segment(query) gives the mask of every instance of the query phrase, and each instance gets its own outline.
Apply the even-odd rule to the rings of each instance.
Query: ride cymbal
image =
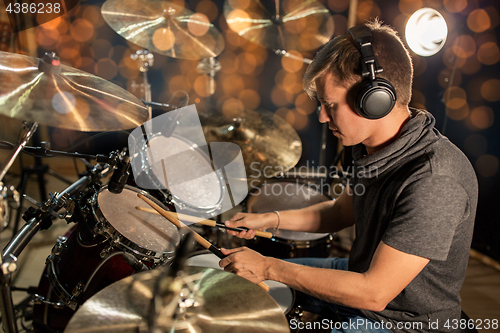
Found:
[[[295,129],[281,117],[268,111],[255,110],[246,110],[238,112],[230,116],[219,114],[212,112],[200,113],[200,119],[207,142],[233,142],[240,146],[245,164],[248,180],[259,178],[271,178],[285,172],[297,164],[302,154],[302,143]]]
[[[102,4],[101,12],[108,25],[121,36],[133,43],[150,51],[175,58],[190,59],[194,60],[215,57],[224,50],[224,40],[222,36],[204,14],[196,13],[176,4],[164,1],[152,0],[108,0]]]
[[[110,82],[86,72],[64,65],[60,65],[57,59],[44,60],[23,55],[5,52],[0,52],[0,114],[13,118],[71,130],[88,131],[114,131],[134,128],[145,122],[148,118],[147,108],[131,93]]]
[[[318,1],[310,0],[278,0],[265,3],[258,0],[242,1],[225,1],[224,8],[224,13],[228,26],[240,36],[251,41],[262,45],[273,50],[289,50],[303,51],[315,49],[326,43],[331,38],[334,28],[333,21],[327,8]]]

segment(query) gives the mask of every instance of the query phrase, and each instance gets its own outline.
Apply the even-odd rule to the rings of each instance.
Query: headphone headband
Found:
[[[365,24],[349,28],[348,32],[352,38],[352,42],[359,52],[361,56],[362,76],[363,80],[355,90],[354,97],[354,103],[356,111],[359,115],[369,119],[378,119],[387,115],[391,111],[395,104],[396,98],[396,91],[390,82],[382,78],[377,78],[377,74],[382,73],[383,69],[373,51],[372,46],[372,34],[369,28]]]
[[[361,54],[362,62],[362,77],[369,77],[372,81],[376,79],[376,74],[383,72],[383,68],[380,65],[373,51],[372,46],[372,35],[370,30],[367,26],[363,25],[359,25],[351,28],[348,31],[352,38],[355,46]]]

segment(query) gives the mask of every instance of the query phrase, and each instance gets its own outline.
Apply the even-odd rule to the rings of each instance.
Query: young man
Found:
[[[355,171],[350,187],[336,200],[301,209],[263,214],[238,214],[225,224],[231,227],[246,227],[253,230],[231,234],[246,238],[253,238],[257,229],[276,228],[312,232],[334,232],[356,224],[356,237],[348,260],[335,258],[299,259],[289,262],[263,256],[247,248],[222,250],[228,257],[220,261],[220,266],[254,282],[270,279],[284,283],[299,292],[298,303],[311,312],[328,311],[339,320],[331,332],[396,331],[422,332],[455,330],[461,313],[459,293],[466,271],[477,202],[477,183],[474,171],[466,157],[445,137],[434,128],[435,120],[429,112],[409,109],[413,71],[410,55],[393,29],[376,22],[349,30],[348,34],[334,38],[319,51],[305,73],[305,90],[311,95],[315,95],[321,103],[320,122],[326,123],[344,146],[352,146]]]

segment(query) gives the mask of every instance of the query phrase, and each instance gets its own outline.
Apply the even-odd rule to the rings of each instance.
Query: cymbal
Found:
[[[292,50],[303,51],[315,49],[326,43],[332,36],[334,27],[332,19],[327,8],[318,1],[310,0],[287,0],[264,3],[258,0],[240,1],[226,1],[224,5],[224,14],[229,27],[239,35],[251,41],[262,45],[273,50]]]
[[[187,267],[183,270],[189,275],[200,274],[193,283],[201,302],[199,306],[186,308],[186,314],[173,320],[163,317],[163,322],[175,325],[175,330],[163,323],[164,332],[177,331],[212,333],[237,332],[245,333],[262,332],[289,332],[288,323],[278,304],[261,288],[249,281],[234,274],[210,268],[198,267]],[[160,276],[160,269],[142,272],[123,279],[103,289],[84,303],[71,319],[64,332],[69,333],[99,332],[114,333],[126,333],[147,332],[148,311],[153,293],[154,287]]]
[[[102,5],[101,12],[108,25],[121,36],[133,43],[150,51],[175,58],[190,59],[200,59],[214,57],[221,53],[224,48],[224,40],[222,36],[204,14],[195,13],[176,4],[164,1],[148,0],[107,0]]]
[[[268,111],[256,110],[245,110],[229,117],[211,112],[200,112],[200,119],[207,142],[233,142],[240,146],[245,164],[248,180],[259,178],[270,178],[287,171],[298,163],[302,153],[302,142],[294,128],[281,117]]]
[[[113,131],[134,128],[145,122],[148,118],[147,108],[134,95],[114,84],[92,74],[64,65],[60,65],[60,73],[52,75],[38,69],[41,59],[7,52],[0,52],[0,114],[13,118],[71,130],[88,131]]]

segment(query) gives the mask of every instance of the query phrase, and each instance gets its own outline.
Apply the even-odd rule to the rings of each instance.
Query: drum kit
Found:
[[[0,265],[0,281],[2,325],[7,333],[19,331],[11,294],[11,274],[17,270],[17,258],[39,230],[48,229],[57,217],[76,224],[64,235],[59,237],[46,261],[45,270],[30,301],[34,304],[33,323],[35,331],[104,332],[289,332],[287,319],[300,313],[294,307],[294,292],[288,286],[272,281],[266,281],[271,289],[268,293],[247,280],[221,270],[218,266],[218,258],[212,253],[189,253],[186,265],[181,265],[180,245],[188,236],[163,217],[147,210],[143,198],[170,211],[173,205],[171,193],[141,190],[128,178],[130,162],[126,150],[112,152],[107,155],[94,155],[53,151],[47,144],[37,148],[26,146],[39,124],[77,131],[120,131],[139,127],[151,118],[151,100],[151,93],[146,89],[143,101],[121,88],[99,77],[61,64],[56,54],[50,53],[41,59],[0,51],[0,115],[24,121],[17,143],[1,142],[0,148],[12,151],[0,170],[0,223],[5,228],[9,221],[9,201],[19,201],[19,195],[14,188],[1,182],[21,152],[41,157],[64,156],[86,160],[87,169],[78,180],[59,193],[50,193],[48,200],[38,202],[26,196],[35,205],[24,212],[25,224],[3,249]],[[183,59],[198,59],[206,74],[213,77],[219,65],[215,58],[225,48],[222,36],[206,18],[173,3],[149,0],[107,0],[102,7],[102,15],[111,28],[121,36],[145,49],[136,54],[147,85],[147,72],[155,53]],[[295,130],[285,121],[272,113],[246,110],[231,120],[215,114],[199,116],[207,142],[218,141],[237,143],[242,151],[248,178],[279,176],[297,164],[302,152],[302,144]],[[282,1],[275,1],[274,15],[258,1],[251,0],[248,9],[233,8],[234,0],[223,6],[228,25],[241,36],[266,46],[285,56],[289,47],[300,49],[296,34],[285,33],[287,24],[308,16],[318,20],[321,28],[311,43],[313,49],[327,41],[330,36],[328,11],[316,1]],[[260,213],[278,209],[298,208],[305,203],[297,190],[292,201],[275,194],[265,195],[269,183],[259,183],[259,195],[251,192],[246,203],[246,211]],[[305,249],[328,243],[331,238],[329,234],[314,235],[281,231],[261,234],[276,244],[286,244],[297,257],[296,249]],[[218,198],[201,198],[194,209],[209,210],[218,205]],[[306,189],[313,195],[305,200],[307,205],[332,199],[327,196],[312,192],[310,183]],[[274,171],[270,174],[251,167],[253,161],[261,168]],[[195,148],[184,140],[175,139],[190,149]],[[213,222],[212,226],[223,228],[222,224]],[[150,140],[163,140],[160,134]]]

